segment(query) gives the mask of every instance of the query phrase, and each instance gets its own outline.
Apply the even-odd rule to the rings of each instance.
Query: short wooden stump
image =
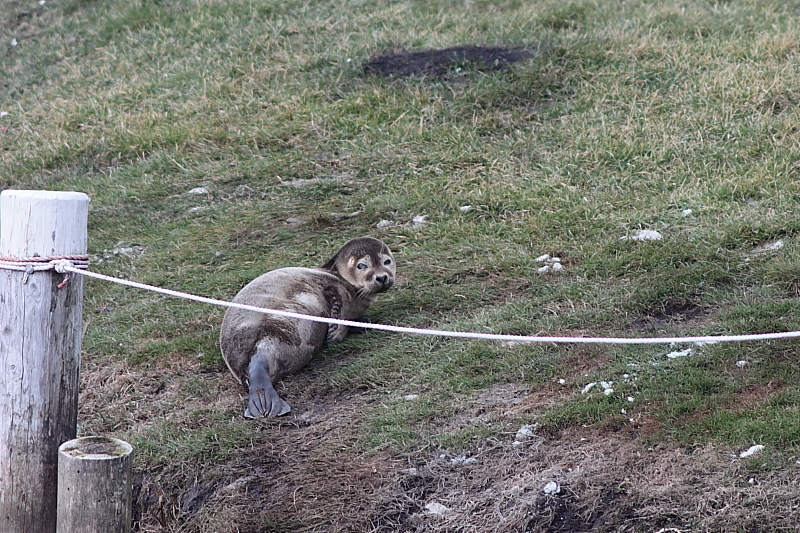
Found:
[[[129,533],[131,528],[132,480],[132,446],[124,441],[112,437],[90,436],[67,441],[59,447],[58,476],[57,533]]]

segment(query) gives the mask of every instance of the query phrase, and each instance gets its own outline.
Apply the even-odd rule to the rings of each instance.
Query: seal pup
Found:
[[[368,237],[361,237],[349,241],[327,262],[320,268],[287,267],[267,272],[247,284],[232,300],[237,303],[310,315],[348,320],[359,320],[378,295],[394,285],[396,269],[394,258],[389,248],[382,241]],[[273,384],[286,375],[297,373],[324,345],[342,342],[348,333],[349,327],[260,313],[230,307],[223,318],[220,334],[221,351],[229,369],[249,395],[248,406],[244,413],[246,418],[284,415],[290,411],[290,407],[275,391]]]

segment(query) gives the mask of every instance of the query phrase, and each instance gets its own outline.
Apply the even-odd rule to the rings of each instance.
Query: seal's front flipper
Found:
[[[244,418],[256,418],[269,416],[276,417],[290,412],[291,408],[278,394],[275,390],[268,372],[268,359],[265,353],[259,350],[251,359],[248,371],[249,393],[249,399],[248,406],[244,413]]]
[[[326,337],[326,344],[336,344],[343,341],[346,337],[350,328],[348,326],[333,324],[329,324]]]
[[[330,318],[341,319],[341,311],[343,303],[342,298],[338,291],[335,287],[329,287],[324,289],[324,296],[330,308]],[[336,324],[329,324],[327,329],[326,344],[335,344],[343,341],[346,337],[349,329],[347,326]]]

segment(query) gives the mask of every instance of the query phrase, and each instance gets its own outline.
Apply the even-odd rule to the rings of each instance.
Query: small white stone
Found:
[[[560,262],[560,258],[558,257],[553,257],[549,260],[554,263],[558,263]]]
[[[449,509],[445,506],[436,502],[430,502],[425,507],[426,511],[431,514],[440,515],[446,513]]]
[[[9,113],[6,111],[0,111],[0,117],[3,117],[8,116]]]
[[[630,396],[628,396],[627,399],[627,401],[632,403],[633,402],[635,401],[635,398]]]
[[[604,389],[603,393],[607,396],[611,395],[614,391],[612,388],[607,388],[609,389]]]
[[[745,360],[741,360],[736,362],[736,366],[740,368],[741,368],[747,365],[747,361]]]
[[[459,206],[459,211],[463,213],[467,213],[472,210],[472,206],[470,205]]]
[[[588,393],[597,383],[596,382],[592,382],[588,384],[582,389],[581,393],[584,394]]]
[[[562,264],[558,262],[556,262],[551,265],[552,272],[553,271],[560,271],[564,270],[564,268]]]
[[[749,457],[758,454],[764,450],[765,446],[763,445],[754,445],[747,450],[740,453],[739,456],[741,458]]]
[[[387,227],[396,225],[395,221],[386,220],[382,220],[377,223],[376,227],[379,229]]]
[[[678,351],[674,351],[667,354],[666,357],[670,359],[675,359],[680,357],[684,357],[688,356],[692,354],[692,349],[690,348],[686,348],[688,349]]]
[[[613,383],[613,381],[608,381],[610,382],[605,381],[601,381],[600,384],[603,389],[609,389],[612,387]]]
[[[203,187],[196,187],[198,188],[194,188],[189,191],[188,190],[188,194],[195,195],[199,195],[208,194],[209,192],[207,188]]]
[[[11,41],[11,46],[12,46],[16,47],[18,44],[18,42],[14,37]]]
[[[781,240],[770,243],[764,244],[755,248],[753,251],[754,254],[765,254],[771,252],[778,251],[784,247],[784,242]]]
[[[562,385],[566,384],[566,380],[562,378],[562,379],[557,380],[559,381],[557,382]]]
[[[538,424],[531,425],[523,425],[517,432],[515,436],[515,441],[522,441],[535,435],[535,430],[538,426]]]
[[[543,266],[538,268],[537,271],[540,273],[545,273],[549,271],[550,270],[550,266],[549,265],[545,265]]]
[[[693,209],[686,209],[682,210],[682,216],[685,217],[691,215],[693,211],[691,210]]]
[[[554,481],[550,481],[544,486],[543,491],[545,494],[550,495],[558,494],[561,490],[559,484]]]
[[[536,262],[545,262],[550,260],[551,259],[549,255],[547,254],[545,254],[540,256],[535,259]]]
[[[413,229],[417,229],[422,227],[427,224],[427,220],[428,216],[426,215],[417,215],[419,216],[414,216],[411,222],[411,226]]]
[[[620,413],[623,414],[627,414],[626,410],[624,408],[620,410]]]
[[[403,396],[404,400],[411,401],[416,400],[419,396],[416,394],[408,394],[408,395]]]
[[[662,240],[662,235],[658,232],[654,230],[648,230],[644,229],[638,231],[635,235],[628,237],[622,237],[621,240],[629,239],[638,241],[655,240]]]

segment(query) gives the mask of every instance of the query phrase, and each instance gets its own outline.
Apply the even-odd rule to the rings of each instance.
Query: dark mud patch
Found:
[[[600,531],[604,530],[603,526],[607,520],[616,526],[620,523],[619,517],[628,520],[635,516],[632,510],[623,505],[619,505],[619,500],[624,497],[623,493],[618,491],[612,491],[600,496],[595,505],[587,509],[588,502],[581,502],[571,493],[542,496],[536,501],[533,514],[534,518],[526,525],[525,532],[547,531],[549,533],[566,533]]]
[[[417,75],[445,78],[455,69],[486,71],[501,70],[532,56],[534,52],[526,49],[486,46],[464,45],[444,49],[420,51],[407,51],[391,52],[372,58],[364,67],[365,74],[389,77],[393,77]]]
[[[638,330],[654,330],[664,326],[690,321],[704,316],[707,313],[705,309],[691,302],[680,302],[666,305],[653,311],[649,314],[634,321],[634,328]]]

